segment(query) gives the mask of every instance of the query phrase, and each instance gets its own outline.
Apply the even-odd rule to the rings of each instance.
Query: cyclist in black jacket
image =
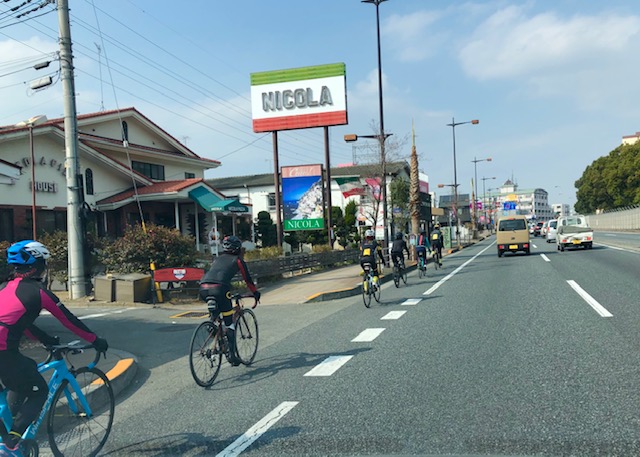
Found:
[[[391,248],[391,255],[393,262],[395,266],[402,265],[404,266],[404,258],[403,251],[406,251],[408,258],[409,256],[409,252],[408,247],[404,238],[402,232],[397,232]]]
[[[255,300],[254,309],[260,298],[260,293],[257,289],[250,275],[247,265],[241,257],[242,242],[237,236],[228,236],[223,239],[222,243],[223,253],[214,259],[211,267],[201,280],[199,295],[201,300],[206,301],[210,298],[214,298],[223,317],[230,348],[231,365],[238,366],[240,362],[235,355],[235,324],[233,320],[234,309],[231,300],[231,281],[239,271],[248,287],[253,294]]]

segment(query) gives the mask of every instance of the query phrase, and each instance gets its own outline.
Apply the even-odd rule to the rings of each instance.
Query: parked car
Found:
[[[546,237],[547,230],[548,226],[548,221],[545,221],[542,226],[540,230],[540,234],[542,237]]]
[[[546,242],[549,243],[554,242],[556,241],[557,225],[557,219],[553,219],[553,220],[548,221],[548,224],[546,234]]]
[[[534,227],[534,233],[533,231],[534,236],[540,236],[540,231],[544,222],[538,222]]]

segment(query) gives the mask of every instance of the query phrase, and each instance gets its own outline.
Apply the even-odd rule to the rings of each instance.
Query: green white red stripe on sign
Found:
[[[346,91],[346,75],[344,63],[332,64],[256,73],[251,74],[251,95],[253,126],[254,132],[262,132],[347,124]]]

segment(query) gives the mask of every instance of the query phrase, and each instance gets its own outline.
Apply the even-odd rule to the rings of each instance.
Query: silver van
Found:
[[[548,222],[548,224],[546,234],[546,242],[549,243],[554,242],[556,241],[557,225],[557,219],[553,219]]]

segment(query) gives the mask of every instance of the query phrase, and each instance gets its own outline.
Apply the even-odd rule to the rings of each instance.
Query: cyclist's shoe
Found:
[[[8,445],[4,443],[0,443],[0,457],[22,457],[25,455],[21,452],[19,444],[18,446],[17,444],[14,448],[9,447]]]

